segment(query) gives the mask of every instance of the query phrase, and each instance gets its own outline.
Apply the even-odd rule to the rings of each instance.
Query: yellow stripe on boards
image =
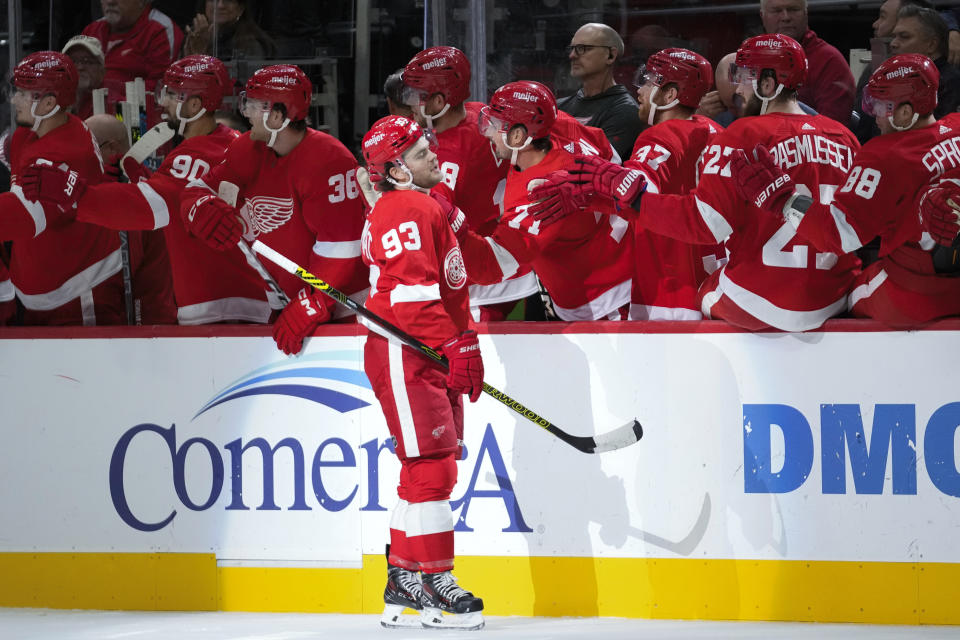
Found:
[[[460,557],[455,572],[461,585],[483,598],[488,615],[553,616],[608,616],[638,618],[852,622],[891,624],[960,624],[960,564],[682,559],[613,559],[537,557]],[[206,610],[347,613],[381,613],[387,563],[382,555],[366,555],[361,569],[217,567],[213,555],[204,554],[0,553],[0,607],[31,607],[161,610]]]
[[[17,607],[137,610],[216,610],[216,562],[213,554],[158,553],[0,553],[0,606]]]

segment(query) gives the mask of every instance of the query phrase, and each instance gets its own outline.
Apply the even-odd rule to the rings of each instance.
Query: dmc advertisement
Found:
[[[955,540],[960,492],[957,437],[960,403],[950,362],[935,355],[960,352],[960,332],[940,331],[789,334],[694,333],[487,334],[480,337],[488,382],[573,435],[600,435],[637,418],[645,431],[639,443],[599,454],[582,453],[487,395],[466,408],[465,450],[452,500],[458,555],[960,562]],[[268,337],[4,340],[0,474],[3,483],[0,552],[213,552],[221,566],[360,567],[363,555],[383,553],[399,469],[383,419],[362,367],[363,336],[317,336],[298,358],[282,356]]]

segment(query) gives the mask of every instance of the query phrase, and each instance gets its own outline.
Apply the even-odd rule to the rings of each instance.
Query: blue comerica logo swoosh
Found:
[[[319,381],[331,380],[369,390],[373,388],[362,370],[323,365],[332,361],[358,361],[358,353],[354,350],[326,352],[300,357],[291,366],[291,362],[279,362],[259,368],[236,380],[206,403],[197,413],[194,418],[217,406],[238,398],[262,395],[283,395],[301,398],[324,405],[341,413],[345,413],[368,406],[370,403],[357,396],[320,385]],[[283,379],[283,383],[265,384],[270,381]],[[304,384],[295,383],[290,379],[304,379]]]

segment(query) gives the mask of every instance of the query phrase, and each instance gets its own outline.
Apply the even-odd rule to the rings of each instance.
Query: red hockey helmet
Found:
[[[55,96],[58,106],[65,108],[75,103],[78,79],[78,75],[74,64],[70,58],[64,54],[53,51],[41,51],[29,55],[23,58],[14,69],[12,82],[14,86],[20,89],[44,95],[51,94]]]
[[[186,97],[197,96],[201,98],[203,108],[210,112],[214,111],[220,107],[224,96],[232,92],[232,81],[223,63],[217,58],[205,55],[191,55],[176,61],[164,72],[163,87]]]
[[[492,126],[505,134],[518,125],[524,126],[530,138],[535,139],[547,137],[557,118],[556,100],[549,88],[537,82],[531,81],[518,81],[506,84],[495,91],[488,105],[482,108],[478,124],[482,134]]]
[[[799,43],[791,37],[781,34],[767,34],[749,38],[742,43],[736,53],[735,66],[730,69],[736,83],[736,74],[742,70],[748,70],[758,79],[762,71],[769,69],[774,71],[777,81],[787,89],[796,89],[804,83],[807,75],[808,63],[803,49]]]
[[[901,104],[910,103],[918,117],[927,115],[933,112],[937,105],[937,96],[940,74],[933,62],[926,56],[919,54],[900,54],[885,60],[872,74],[863,92],[863,107],[865,112],[878,117],[888,117]]]
[[[466,100],[470,92],[471,71],[469,62],[465,54],[457,48],[448,46],[438,46],[429,48],[416,54],[405,66],[402,77],[404,85],[415,92],[430,95],[438,93],[443,94],[447,103],[453,106],[457,106]],[[413,102],[413,96],[406,94],[403,103],[413,106],[420,101]]]
[[[409,149],[420,140],[423,134],[421,127],[413,120],[402,116],[387,116],[375,122],[371,128],[362,139],[361,148],[367,167],[371,182],[376,183],[387,178],[388,170],[387,165],[391,163],[402,165],[401,156]]]
[[[295,65],[270,65],[257,70],[246,83],[245,92],[246,99],[263,100],[271,105],[279,103],[284,105],[286,109],[286,117],[295,122],[306,118],[310,106],[312,90],[312,84],[303,71]]]
[[[649,82],[659,87],[672,83],[678,86],[678,104],[694,108],[698,107],[701,98],[709,91],[713,84],[713,69],[709,62],[702,56],[692,51],[681,48],[666,48],[650,56],[645,66],[641,68],[642,82]]]

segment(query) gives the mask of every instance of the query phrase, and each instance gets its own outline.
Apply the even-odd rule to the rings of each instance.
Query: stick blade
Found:
[[[635,419],[626,424],[605,434],[599,434],[593,437],[595,444],[592,453],[600,453],[626,447],[636,443],[643,437],[643,430],[641,424]]]

